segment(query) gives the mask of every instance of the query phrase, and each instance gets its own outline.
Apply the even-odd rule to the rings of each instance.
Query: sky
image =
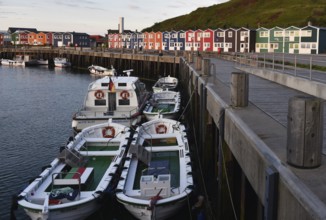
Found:
[[[108,29],[118,30],[119,17],[124,17],[124,29],[133,31],[137,30],[140,31],[155,24],[162,21],[182,15],[188,14],[200,7],[206,7],[225,2],[229,0],[134,0],[41,0],[0,0],[0,30],[8,30],[9,27],[14,27],[35,28],[39,31],[70,31],[81,32],[93,35],[105,35]]]

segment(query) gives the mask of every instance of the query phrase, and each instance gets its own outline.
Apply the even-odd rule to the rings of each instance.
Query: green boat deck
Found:
[[[102,178],[104,174],[110,165],[114,157],[112,156],[91,156],[87,158],[87,162],[84,167],[87,168],[92,168],[94,169],[92,174],[89,178],[86,183],[82,185],[82,190],[85,191],[91,191],[95,190]],[[63,170],[62,172],[67,174],[61,178],[67,179],[72,178],[78,169],[78,167],[75,167],[71,168],[67,165]],[[46,190],[46,192],[50,192],[52,189],[52,185],[50,185]],[[58,175],[58,179],[59,177],[61,175]]]
[[[167,161],[169,165],[168,169],[170,174],[171,174],[171,187],[174,188],[179,187],[180,183],[180,174],[179,155],[179,151],[164,151],[160,152],[152,152],[152,156],[151,161]],[[148,167],[148,166],[139,160],[138,163],[135,180],[134,182],[133,189],[136,190],[140,189],[140,179],[143,171],[149,168]]]

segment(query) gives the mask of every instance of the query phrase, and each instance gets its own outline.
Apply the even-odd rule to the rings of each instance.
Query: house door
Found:
[[[245,46],[246,44],[245,43],[241,43],[240,46],[240,52],[245,52]]]

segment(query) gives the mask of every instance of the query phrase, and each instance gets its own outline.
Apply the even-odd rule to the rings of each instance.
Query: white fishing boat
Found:
[[[178,79],[169,75],[167,77],[163,77],[161,78],[156,82],[152,88],[154,93],[159,92],[165,90],[175,91],[177,89],[178,83]]]
[[[93,65],[92,65],[88,67],[88,69],[92,75],[99,76],[114,76],[116,75],[116,71],[112,65],[111,68],[111,69],[106,68],[101,66]]]
[[[133,126],[141,121],[141,115],[147,101],[150,97],[151,93],[146,91],[145,84],[141,82],[138,77],[130,76],[131,70],[125,70],[126,76],[106,76],[95,81],[90,84],[81,110],[75,113],[73,117],[72,126],[75,132],[79,132],[85,127],[104,122],[111,118],[112,118],[114,122],[123,124],[129,126]]]
[[[136,131],[132,142],[128,151],[127,158],[124,164],[124,169],[121,174],[121,177],[116,190],[117,201],[124,205],[127,210],[136,218],[144,220],[158,220],[169,219],[189,203],[189,198],[193,188],[193,183],[192,168],[190,164],[191,160],[189,153],[189,146],[185,131],[185,127],[177,121],[169,119],[160,118],[145,123],[138,127]]]
[[[57,67],[63,67],[61,68],[69,67],[71,66],[71,62],[69,62],[67,58],[63,58],[58,57],[54,58],[54,66]]]
[[[24,61],[23,56],[19,55],[18,54],[15,58],[14,56],[14,59],[1,59],[1,61],[0,61],[2,65],[13,66],[25,66],[25,59]]]
[[[104,196],[112,192],[118,182],[117,175],[124,155],[130,134],[128,127],[110,122],[87,128],[80,133],[61,151],[58,157],[54,159],[50,165],[44,169],[42,173],[21,192],[18,197],[18,205],[22,207],[28,216],[33,220],[44,220],[48,219],[55,220],[77,220],[84,219],[99,209],[103,203]]]
[[[163,118],[177,119],[180,110],[181,100],[180,96],[180,92],[170,91],[163,91],[161,92],[153,93],[152,97],[151,98],[147,104],[143,112],[147,120],[151,120],[159,118],[160,114]]]

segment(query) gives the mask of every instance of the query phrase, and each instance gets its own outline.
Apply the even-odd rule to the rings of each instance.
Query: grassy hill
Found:
[[[163,31],[178,30],[201,29],[211,28],[211,29],[232,27],[236,28],[239,27],[258,28],[259,26],[269,28],[277,26],[286,28],[293,25],[294,26],[303,27],[307,25],[308,21],[311,21],[313,26],[321,26],[326,27],[326,0],[231,0],[225,3],[203,8],[199,8],[189,14],[169,19],[159,23],[156,23],[151,27],[145,29],[142,31]]]

